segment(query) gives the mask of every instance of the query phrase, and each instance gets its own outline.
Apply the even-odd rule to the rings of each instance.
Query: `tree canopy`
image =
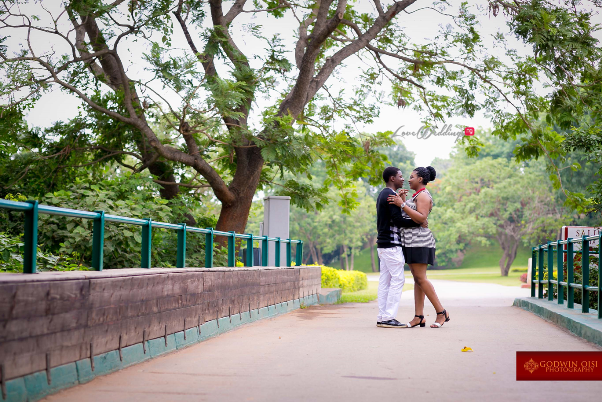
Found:
[[[325,163],[329,179],[324,184],[337,186],[349,208],[354,207],[354,192],[345,191],[358,176],[377,181],[384,158],[374,149],[390,143],[389,132],[366,136],[355,124],[372,122],[382,103],[413,107],[432,123],[453,115],[473,116],[479,110],[488,110],[502,137],[525,135],[520,155],[526,158],[546,154],[555,160],[554,135],[531,124],[534,114],[544,110],[563,127],[575,126],[575,115],[588,115],[593,123],[580,122],[580,134],[597,125],[599,57],[590,12],[574,2],[518,1],[513,2],[489,1],[489,10],[437,1],[422,8],[416,0],[358,2],[339,1],[269,1],[175,0],[119,1],[79,0],[36,3],[8,0],[0,5],[0,65],[5,75],[0,84],[0,96],[7,100],[3,113],[21,111],[46,92],[59,88],[79,97],[84,104],[81,132],[91,133],[85,146],[63,148],[61,155],[76,152],[92,152],[91,162],[110,160],[136,172],[148,170],[167,199],[175,198],[182,189],[209,188],[222,205],[217,229],[243,231],[255,191],[272,186],[283,171],[310,176],[309,168],[318,158]],[[523,42],[534,45],[534,55],[521,55],[510,46],[500,55],[507,42],[504,34],[494,36],[494,49],[484,38],[478,21],[483,18],[506,18],[511,32]],[[404,28],[404,20],[435,11],[450,23],[440,25],[430,41],[420,41]],[[278,184],[300,204],[307,207],[326,202],[325,189],[291,180]],[[279,20],[296,24],[291,31],[268,34],[266,27]],[[554,92],[551,103],[534,89],[544,80]],[[587,144],[574,140],[570,146],[584,148]],[[357,58],[361,67],[346,68]]]

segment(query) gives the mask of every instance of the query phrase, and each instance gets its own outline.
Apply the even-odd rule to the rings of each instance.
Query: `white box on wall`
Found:
[[[264,219],[262,229],[262,235],[270,237],[279,237],[283,240],[290,238],[289,230],[290,226],[290,196],[269,196],[264,199]],[[275,243],[271,241],[269,245],[268,262],[268,266],[275,266]],[[286,244],[281,242],[280,261],[280,266],[286,266]]]

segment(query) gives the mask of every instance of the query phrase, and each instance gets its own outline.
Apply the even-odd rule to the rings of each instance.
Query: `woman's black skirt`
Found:
[[[410,264],[416,263],[419,264],[426,264],[435,265],[435,248],[421,247],[405,247],[405,246],[401,248],[404,256],[405,263]]]

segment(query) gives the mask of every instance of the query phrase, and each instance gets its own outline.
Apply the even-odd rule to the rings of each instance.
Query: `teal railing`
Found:
[[[103,270],[104,227],[107,222],[123,223],[142,227],[141,258],[141,268],[151,268],[152,229],[157,228],[177,230],[177,255],[176,268],[185,268],[186,252],[186,233],[191,232],[205,234],[206,238],[205,251],[205,267],[213,268],[214,236],[227,236],[228,266],[233,268],[236,264],[235,253],[235,238],[246,239],[247,250],[245,266],[253,267],[253,244],[255,240],[262,242],[262,266],[268,266],[269,242],[275,242],[275,266],[279,267],[281,260],[281,243],[286,244],[286,266],[292,266],[292,244],[296,244],[296,265],[302,265],[303,242],[300,240],[282,239],[278,237],[256,236],[252,234],[238,234],[234,232],[217,231],[212,228],[199,228],[188,226],[184,223],[174,224],[153,221],[149,219],[137,219],[107,214],[103,211],[90,212],[38,204],[38,201],[17,202],[4,199],[0,199],[0,208],[12,211],[20,211],[24,213],[25,217],[23,259],[23,273],[36,273],[37,246],[38,232],[38,214],[45,214],[93,220],[92,263],[92,268],[99,271]]]
[[[599,236],[584,236],[580,238],[560,240],[537,246],[532,248],[531,279],[531,297],[535,297],[535,288],[537,284],[538,296],[541,300],[544,296],[544,285],[547,285],[548,300],[554,301],[554,286],[556,286],[558,296],[557,301],[559,305],[564,305],[564,289],[567,289],[567,308],[574,308],[574,295],[575,289],[582,289],[582,313],[588,313],[590,308],[589,303],[590,292],[597,292],[598,302],[598,318],[602,320],[602,270],[599,265],[602,260],[602,231]],[[591,240],[598,240],[598,286],[590,286],[590,244]],[[574,256],[577,252],[581,254],[581,265],[582,279],[581,283],[575,283]],[[557,280],[553,280],[554,266],[554,254],[556,250]],[[547,252],[547,273],[548,279],[544,281],[544,260]],[[564,258],[566,254],[567,278],[564,278]],[[581,250],[574,251],[574,243],[581,243]]]

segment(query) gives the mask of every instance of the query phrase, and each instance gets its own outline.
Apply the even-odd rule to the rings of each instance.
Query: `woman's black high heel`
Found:
[[[445,319],[444,323],[443,323],[440,324],[436,322],[432,324],[431,328],[438,328],[442,327],[445,322],[451,321],[450,320],[450,318],[445,309],[441,312],[437,312],[437,315],[444,315]]]
[[[407,328],[411,328],[415,327],[419,325],[421,327],[425,327],[426,323],[422,321],[424,321],[424,316],[422,315],[416,315],[414,316],[420,318],[420,322],[418,324],[412,325],[411,325],[410,321],[407,325]]]

